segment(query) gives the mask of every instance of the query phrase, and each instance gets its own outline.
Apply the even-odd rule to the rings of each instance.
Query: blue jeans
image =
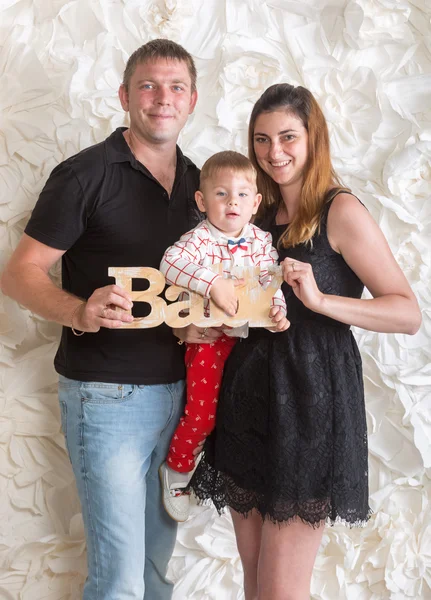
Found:
[[[162,503],[158,468],[165,459],[171,438],[184,408],[184,380],[171,384],[145,386],[75,381],[59,376],[59,395],[63,429],[81,503],[86,534],[87,548],[88,576],[84,589],[83,600],[170,600],[174,586],[165,576],[175,542],[177,525],[165,512]]]

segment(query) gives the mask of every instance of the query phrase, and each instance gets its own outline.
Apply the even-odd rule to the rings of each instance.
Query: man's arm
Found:
[[[75,329],[90,332],[97,332],[101,327],[114,328],[121,326],[122,322],[129,322],[134,319],[129,314],[115,311],[115,306],[128,310],[131,306],[131,299],[124,290],[118,286],[112,285],[96,289],[87,302],[59,288],[53,283],[48,274],[49,270],[55,262],[60,259],[65,252],[46,245],[24,234],[19,244],[6,266],[1,278],[1,288],[4,294],[12,298],[33,312],[48,320],[57,322],[70,328],[73,315],[73,325]]]

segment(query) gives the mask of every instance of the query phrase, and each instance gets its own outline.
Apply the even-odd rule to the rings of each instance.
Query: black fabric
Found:
[[[123,136],[124,128],[119,128],[103,142],[87,149],[59,164],[53,171],[41,193],[25,231],[31,237],[51,247],[66,251],[62,258],[62,285],[64,289],[86,300],[96,288],[115,283],[108,275],[108,266],[146,266],[158,269],[164,251],[186,232],[198,224],[200,215],[194,200],[194,194],[199,184],[199,169],[177,149],[177,170],[171,197],[145,167],[134,158]],[[156,328],[136,330],[114,330],[102,329],[97,333],[75,337],[69,327],[63,327],[61,342],[55,360],[56,371],[67,377],[75,380],[146,384],[169,383],[185,377],[183,351],[167,326],[163,325]],[[137,302],[133,310],[136,316],[145,316],[145,306]]]
[[[200,500],[211,499],[219,511],[228,506],[245,515],[256,508],[264,518],[281,523],[299,519],[314,526],[324,519],[333,524],[339,520],[353,525],[365,522],[369,518],[367,437],[361,359],[349,326],[308,310],[296,297],[289,286],[284,285],[288,317],[293,325],[285,332],[276,334],[260,329],[251,330],[249,337],[236,345],[226,363],[216,420],[216,430],[206,441],[203,457],[197,468],[190,485]],[[327,236],[328,202],[322,216],[320,230],[313,238],[312,243],[280,251],[280,260],[289,257],[312,264],[317,284],[323,293],[360,298],[364,286],[341,256],[331,248]],[[272,225],[270,229],[275,245],[286,226]]]

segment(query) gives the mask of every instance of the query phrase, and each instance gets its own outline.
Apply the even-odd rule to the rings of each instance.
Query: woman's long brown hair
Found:
[[[330,155],[329,135],[325,118],[314,96],[304,87],[284,83],[271,86],[266,90],[255,104],[251,114],[249,129],[249,157],[257,171],[257,187],[263,197],[256,220],[265,220],[265,216],[271,208],[276,209],[282,201],[280,188],[258,164],[254,148],[254,133],[256,120],[260,114],[283,110],[301,119],[308,133],[308,156],[298,211],[294,218],[279,239],[279,246],[292,247],[311,240],[319,226],[322,210],[325,203],[341,190],[349,191],[341,183],[332,166]]]

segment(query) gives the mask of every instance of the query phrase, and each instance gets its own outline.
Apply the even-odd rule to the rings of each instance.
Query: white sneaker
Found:
[[[190,492],[183,492],[188,484],[190,473],[179,473],[169,468],[164,461],[159,469],[159,474],[162,487],[162,497],[164,508],[171,518],[178,522],[183,522],[188,519],[190,511]]]

